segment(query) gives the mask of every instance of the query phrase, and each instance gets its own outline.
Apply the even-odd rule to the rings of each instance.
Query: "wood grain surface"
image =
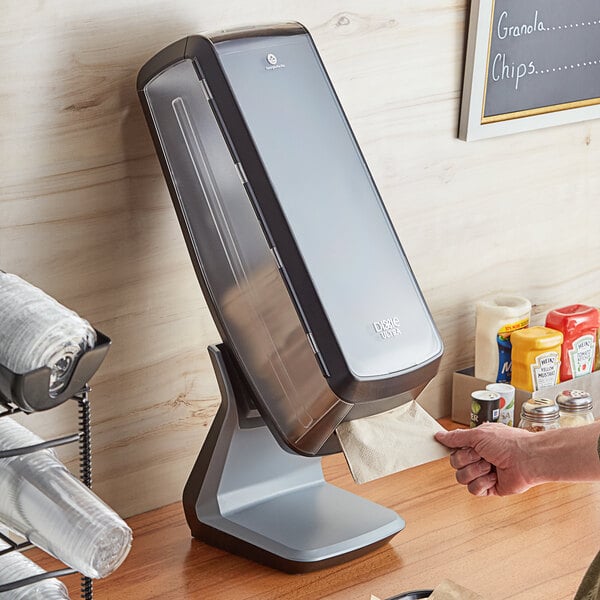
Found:
[[[155,51],[188,34],[241,24],[301,20],[312,33],[357,136],[445,342],[446,350],[440,373],[423,394],[422,403],[434,416],[449,415],[451,372],[473,364],[474,301],[493,292],[517,292],[532,299],[536,325],[548,309],[575,302],[600,304],[599,272],[600,170],[599,122],[594,121],[468,144],[457,140],[467,0],[335,0],[328,2],[275,1],[109,0],[99,2],[25,0],[3,3],[0,29],[0,268],[21,275],[82,315],[114,340],[107,360],[93,380],[95,490],[124,516],[139,513],[177,500],[218,404],[217,388],[205,348],[219,339],[193,272],[135,92],[136,71]],[[75,420],[71,406],[27,418],[28,426],[46,436],[70,431]],[[60,455],[73,466],[74,449],[65,449]]]
[[[135,517],[129,521],[134,530],[135,539],[131,555],[110,578],[95,582],[95,600],[369,600],[371,592],[383,600],[407,590],[431,588],[448,578],[482,595],[485,600],[571,600],[587,566],[600,547],[600,484],[549,484],[532,489],[522,495],[503,498],[474,498],[457,482],[446,458],[361,486],[352,483],[341,456],[324,459],[326,477],[330,482],[394,509],[406,520],[406,528],[388,544],[369,555],[340,566],[305,575],[287,575],[216,549],[191,538],[179,502]],[[68,578],[72,597],[76,597],[78,578]]]

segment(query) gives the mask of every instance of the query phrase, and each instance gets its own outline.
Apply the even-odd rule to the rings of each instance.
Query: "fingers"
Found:
[[[470,482],[467,486],[468,491],[475,496],[484,496],[497,495],[496,486],[498,481],[496,472],[493,471]]]
[[[475,428],[465,429],[458,429],[451,431],[440,431],[433,434],[436,440],[449,448],[458,448],[471,446],[475,446],[485,438],[495,438],[499,435],[505,437],[510,429],[506,425],[498,423],[485,423]],[[514,428],[514,434],[519,435],[525,435],[525,431]]]
[[[452,450],[450,457],[450,465],[456,469],[456,480],[460,483],[467,486],[468,491],[475,496],[485,496],[498,495],[497,485],[498,480],[496,471],[492,464],[483,458],[475,449],[485,436],[490,433],[491,427],[487,428],[483,425],[478,428],[466,430],[457,430],[445,432],[439,432],[434,435],[436,440]]]
[[[450,456],[450,462],[451,466],[457,470],[467,466],[480,460],[481,456],[472,448],[458,448],[460,449],[453,450]]]
[[[481,458],[480,460],[457,470],[456,475],[456,480],[463,485],[469,485],[474,481],[488,474],[492,471],[492,465]]]
[[[441,431],[434,434],[436,440],[449,448],[462,448],[472,446],[474,445],[475,437],[478,432],[474,429],[469,429],[449,431]]]

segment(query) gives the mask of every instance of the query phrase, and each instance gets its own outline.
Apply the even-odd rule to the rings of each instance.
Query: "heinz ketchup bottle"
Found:
[[[564,337],[561,355],[560,380],[565,381],[591,373],[594,366],[597,331],[599,327],[600,314],[597,308],[580,304],[575,304],[550,311],[546,318],[546,326],[562,332]]]

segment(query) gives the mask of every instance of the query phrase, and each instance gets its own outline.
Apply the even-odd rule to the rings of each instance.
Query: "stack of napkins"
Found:
[[[445,457],[449,454],[449,450],[434,439],[433,434],[445,429],[419,405],[415,400],[388,412],[365,418],[342,423],[338,427],[336,432],[354,480],[358,483],[363,483],[428,462]]]

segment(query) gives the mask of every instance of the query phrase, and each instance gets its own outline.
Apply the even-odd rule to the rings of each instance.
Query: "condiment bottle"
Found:
[[[594,371],[599,370],[600,370],[600,327],[597,332],[596,341],[596,354],[595,358]]]
[[[560,380],[564,381],[591,373],[594,365],[596,346],[596,338],[599,325],[600,314],[597,308],[580,304],[575,304],[550,311],[546,318],[546,326],[562,332],[564,337],[561,355]]]
[[[512,385],[517,388],[531,392],[556,385],[559,381],[559,374],[561,347],[564,335],[560,332],[543,326],[536,326],[516,331],[511,335],[512,351]]]
[[[579,390],[563,390],[555,399],[560,411],[560,417],[559,421],[561,427],[571,427],[589,424],[594,422],[594,418],[592,410],[593,406],[591,395],[587,392]]]
[[[513,332],[528,326],[530,317],[531,303],[528,299],[519,296],[507,295],[501,295],[477,302],[476,308],[475,363],[475,377],[490,382],[511,383],[511,348],[510,337]]]
[[[560,414],[558,405],[554,403],[551,399],[543,398],[532,398],[523,404],[521,410],[521,419],[518,427],[524,429],[534,432],[538,432],[547,430],[560,428],[559,418]]]

